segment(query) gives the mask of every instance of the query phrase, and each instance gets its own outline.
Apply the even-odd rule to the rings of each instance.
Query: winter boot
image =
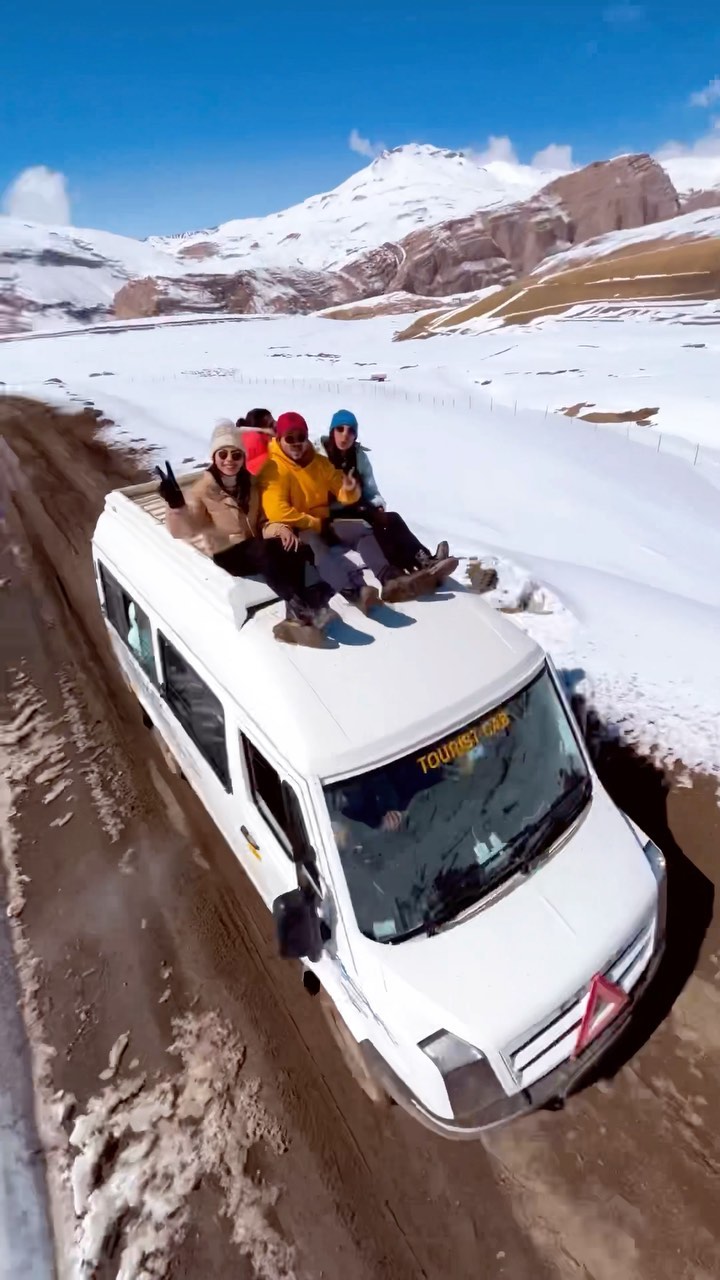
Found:
[[[274,625],[273,632],[276,639],[285,643],[303,645],[309,647],[321,647],[325,641],[322,630],[315,625],[313,613],[305,602],[294,596],[286,605],[286,620]]]
[[[322,631],[340,618],[336,611],[326,604],[312,610],[312,623],[315,628]]]
[[[342,594],[347,601],[356,607],[365,615],[380,603],[380,594],[376,588],[364,583],[362,586],[355,590],[344,591]]]
[[[419,552],[416,558],[416,565],[418,569],[432,568],[441,562],[449,558],[449,545],[447,541],[440,541],[434,554],[424,550]]]
[[[433,593],[437,585],[433,570],[426,569],[405,575],[395,574],[394,570],[383,580],[382,601],[389,604],[416,599],[420,595]]]
[[[422,570],[431,570],[434,576],[436,588],[455,572],[459,563],[458,559],[449,555],[449,545],[447,541],[441,541],[438,545],[434,556],[423,551],[418,555],[417,560],[418,567]]]
[[[273,634],[276,640],[292,645],[300,645],[308,647],[321,648],[324,644],[324,633],[312,624],[295,619],[289,618],[276,624],[273,628]]]

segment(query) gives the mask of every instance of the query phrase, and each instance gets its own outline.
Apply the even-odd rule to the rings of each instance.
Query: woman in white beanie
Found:
[[[185,539],[201,536],[204,548],[218,565],[234,576],[262,575],[280,598],[286,601],[286,620],[274,628],[275,637],[286,642],[317,646],[323,642],[322,629],[333,616],[326,603],[331,592],[321,584],[308,587],[305,581],[305,570],[309,560],[308,551],[289,528],[281,524],[268,524],[263,515],[258,481],[246,468],[241,432],[230,420],[221,420],[213,432],[210,445],[211,463],[185,496],[168,464],[166,474],[156,467],[160,479],[159,492],[167,504],[166,526],[173,537]]]

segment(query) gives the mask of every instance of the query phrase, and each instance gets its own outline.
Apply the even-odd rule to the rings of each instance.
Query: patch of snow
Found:
[[[267,1219],[278,1192],[245,1173],[247,1153],[257,1142],[265,1142],[278,1154],[287,1148],[284,1136],[261,1102],[259,1081],[244,1077],[245,1050],[239,1038],[216,1013],[198,1016],[189,1015],[173,1022],[175,1039],[169,1051],[181,1061],[177,1074],[151,1084],[140,1074],[106,1088],[76,1117],[69,1139],[74,1152],[71,1180],[76,1217],[79,1276],[94,1276],[111,1243],[117,1259],[117,1280],[160,1280],[170,1274],[173,1251],[182,1243],[189,1224],[189,1197],[204,1178],[217,1182],[232,1241],[250,1261],[258,1280],[294,1280],[293,1252]]]

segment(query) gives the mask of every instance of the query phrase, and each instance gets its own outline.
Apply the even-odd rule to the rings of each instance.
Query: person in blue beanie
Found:
[[[431,570],[437,585],[452,574],[458,566],[458,559],[450,556],[448,543],[444,541],[439,544],[434,554],[417,539],[401,516],[396,512],[387,511],[385,500],[379,490],[367,448],[358,442],[358,423],[356,414],[342,408],[333,414],[329,434],[320,441],[325,453],[337,468],[347,474],[354,474],[361,485],[362,496],[352,508],[335,505],[330,508],[331,525],[338,519],[361,518],[367,521],[389,562],[408,574],[421,570]]]

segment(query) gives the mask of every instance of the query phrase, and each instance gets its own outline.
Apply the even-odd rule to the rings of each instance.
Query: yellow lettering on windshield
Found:
[[[494,736],[508,728],[511,722],[510,717],[505,711],[499,711],[456,737],[447,741],[421,757],[416,759],[424,775],[470,752],[483,740]]]

